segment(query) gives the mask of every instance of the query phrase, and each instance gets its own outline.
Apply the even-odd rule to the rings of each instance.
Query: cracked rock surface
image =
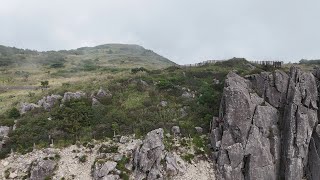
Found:
[[[211,141],[215,154],[217,166],[217,179],[242,179],[246,180],[271,179],[301,179],[305,178],[312,179],[320,179],[319,171],[320,163],[319,157],[320,147],[320,128],[318,124],[318,93],[317,86],[318,80],[317,75],[320,71],[315,71],[315,74],[303,72],[298,68],[292,67],[289,74],[281,71],[276,71],[272,73],[266,72],[249,76],[244,78],[232,72],[228,74],[225,84],[223,95],[220,108],[220,113],[219,117],[213,119],[211,130]]]

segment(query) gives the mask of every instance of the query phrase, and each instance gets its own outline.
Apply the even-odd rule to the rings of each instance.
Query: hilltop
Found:
[[[151,50],[146,49],[139,45],[125,44],[105,44],[93,47],[83,47],[71,50],[47,51],[39,52],[41,51],[19,49],[12,47],[0,46],[0,67],[13,65],[18,66],[26,66],[35,65],[55,68],[68,67],[72,68],[77,67],[79,68],[84,65],[90,63],[99,67],[118,67],[125,68],[140,67],[142,66],[148,68],[163,68],[175,64],[171,61],[157,54]]]

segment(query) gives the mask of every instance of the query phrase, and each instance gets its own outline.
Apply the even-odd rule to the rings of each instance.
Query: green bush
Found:
[[[14,107],[15,108],[12,108],[9,112],[8,117],[11,118],[16,119],[20,117],[20,113],[18,109]]]
[[[157,84],[157,88],[161,90],[171,89],[175,87],[174,86],[170,81],[163,79],[164,80],[160,80]]]
[[[87,155],[83,155],[79,157],[78,158],[80,163],[85,163],[87,160]]]
[[[98,150],[99,153],[117,153],[118,151],[118,146],[114,145],[106,145],[105,144],[101,145],[101,146]]]
[[[192,154],[184,154],[186,155],[182,155],[182,159],[188,162],[188,163],[192,163],[193,158],[194,160],[194,155]]]
[[[135,68],[131,69],[131,73],[135,74],[139,72],[148,72],[150,71],[143,67],[139,67],[141,68]]]

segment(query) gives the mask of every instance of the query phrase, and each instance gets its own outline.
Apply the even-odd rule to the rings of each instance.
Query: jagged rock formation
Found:
[[[119,179],[119,176],[117,175],[108,174],[112,171],[115,170],[117,163],[112,161],[105,161],[107,162],[95,163],[93,171],[93,178],[94,180],[111,179]]]
[[[186,167],[183,161],[178,155],[174,153],[168,152],[166,155],[166,172],[168,176],[175,176],[179,174],[184,174],[186,170]]]
[[[214,118],[211,131],[211,139],[212,145],[215,150],[218,173],[218,179],[248,179],[252,180],[261,179],[302,179],[308,176],[312,179],[319,179],[316,170],[319,161],[313,160],[309,160],[309,167],[308,164],[308,156],[318,156],[316,142],[317,134],[311,135],[318,123],[317,111],[318,107],[318,94],[316,80],[315,76],[311,73],[302,72],[299,68],[291,67],[289,75],[281,71],[276,71],[273,73],[265,72],[243,78],[232,72],[228,74],[224,89],[219,118]],[[310,148],[312,153],[308,154],[309,142],[311,141]]]
[[[162,175],[160,164],[161,159],[163,154],[164,147],[163,140],[164,136],[163,135],[163,129],[160,128],[152,131],[147,134],[145,139],[141,147],[137,148],[134,156],[135,178],[135,179],[140,180],[145,179],[143,178],[152,179],[158,179],[163,176]]]

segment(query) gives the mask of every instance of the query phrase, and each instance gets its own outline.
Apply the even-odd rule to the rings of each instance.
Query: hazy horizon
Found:
[[[54,1],[32,0],[28,1],[18,0],[3,0],[0,9],[0,24],[5,28],[0,28],[0,45],[43,51],[54,50],[75,49],[80,47],[114,43],[129,44],[138,44],[159,54],[179,64],[195,63],[211,59],[229,59],[233,57],[241,57],[251,60],[278,60],[288,62],[297,62],[301,59],[320,59],[319,45],[320,39],[320,25],[316,22],[320,17],[320,12],[316,9],[320,6],[320,2],[313,0],[306,2],[295,0],[285,0],[280,2],[274,0],[266,1],[244,0],[240,2],[235,0],[204,0],[200,2],[178,0],[174,1],[164,0],[156,0],[152,1],[144,0],[131,1],[127,0],[111,0],[106,2],[99,0],[74,0],[64,1],[60,0]]]

